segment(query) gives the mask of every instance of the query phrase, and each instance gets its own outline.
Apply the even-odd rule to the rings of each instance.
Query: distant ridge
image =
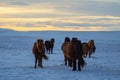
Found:
[[[57,31],[53,30],[49,30],[39,31],[18,31],[10,29],[8,29],[0,28],[0,32],[5,31],[9,32],[7,31],[14,32],[120,32],[119,30],[117,31],[63,31],[55,30]]]
[[[7,29],[0,28],[0,31],[13,31],[15,30]]]

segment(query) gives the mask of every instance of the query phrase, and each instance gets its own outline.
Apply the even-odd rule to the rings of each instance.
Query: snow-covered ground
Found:
[[[63,32],[53,31],[55,32],[50,31],[32,32],[22,32],[12,31],[8,30],[0,29],[0,80],[120,80],[120,36],[119,38],[120,33],[119,31],[113,32]],[[61,49],[61,44],[63,43],[64,39],[67,36],[71,38],[73,37],[77,37],[83,42],[90,41],[88,40],[93,39],[95,40],[96,49],[96,53],[92,55],[92,58],[85,58],[85,60],[87,64],[82,70],[83,71],[72,71],[72,68],[69,67],[64,65],[63,55]],[[49,56],[49,61],[43,60],[43,64],[44,68],[42,69],[40,68],[34,69],[34,57],[31,51],[33,46],[33,43],[40,38],[41,38],[45,40],[48,40],[52,38],[55,38],[54,54],[50,55],[51,54],[47,54],[48,58]]]

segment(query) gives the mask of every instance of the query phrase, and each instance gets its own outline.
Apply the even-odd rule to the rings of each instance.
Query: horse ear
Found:
[[[36,42],[38,45],[39,40],[37,38]]]
[[[51,41],[55,42],[54,38],[51,38]]]
[[[38,45],[39,40],[37,40],[36,42],[36,46],[38,49],[39,43]]]

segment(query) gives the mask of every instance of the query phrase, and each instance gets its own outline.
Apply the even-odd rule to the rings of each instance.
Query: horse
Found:
[[[83,42],[82,44],[82,48],[85,59],[87,56],[88,55],[90,59],[92,53],[95,53],[96,48],[94,44],[94,40],[91,40],[87,42]]]
[[[82,45],[80,40],[77,40],[77,38],[71,38],[73,39],[69,42],[70,41],[66,41],[66,37],[65,39],[66,43],[65,41],[62,45],[62,49],[64,56],[65,60],[65,64],[68,62],[66,62],[68,59],[69,65],[70,66],[74,68],[71,70],[75,71],[76,69],[76,62],[78,59],[78,70],[81,71],[81,67],[84,67],[85,63],[84,59],[83,58]]]
[[[35,60],[35,64],[34,68],[36,68],[37,66],[37,62],[38,64],[38,68],[39,67],[43,68],[42,61],[43,57],[45,60],[48,60],[48,58],[45,53],[45,49],[43,41],[43,39],[38,39],[34,44],[32,50],[33,55],[34,53]]]
[[[89,58],[90,58],[92,53],[95,53],[96,48],[94,44],[94,40],[89,40],[91,41],[88,41],[89,53]]]
[[[47,53],[48,53],[51,54],[49,53],[53,54],[53,49],[55,40],[53,39],[55,38],[51,38],[50,42],[49,40],[46,40],[45,42],[45,46]]]
[[[89,53],[89,47],[87,42],[83,42],[82,44],[83,56],[84,57],[86,58]]]
[[[81,71],[81,68],[83,68],[85,64],[85,62],[83,58],[83,54],[81,41],[76,38],[72,38],[71,45],[71,55],[73,66],[73,71],[77,70],[76,69],[76,62],[78,59],[78,65],[77,63],[78,67],[78,71]]]
[[[46,52],[50,54],[50,41],[48,40],[46,40],[45,43]]]
[[[72,67],[72,61],[70,57],[70,47],[71,49],[70,38],[69,37],[65,37],[65,38],[64,42],[61,47],[62,53],[63,51],[65,65],[67,65],[67,61],[68,62],[68,66]]]

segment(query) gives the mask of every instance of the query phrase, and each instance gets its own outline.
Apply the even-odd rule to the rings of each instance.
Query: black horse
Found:
[[[72,38],[71,45],[71,55],[73,66],[73,71],[77,70],[76,69],[76,62],[78,59],[78,70],[81,71],[81,67],[84,67],[85,63],[84,59],[83,58],[83,54],[81,41],[76,38]]]
[[[53,54],[53,49],[55,40],[54,39],[53,37],[50,41],[48,40],[45,41],[45,47],[48,54]]]

